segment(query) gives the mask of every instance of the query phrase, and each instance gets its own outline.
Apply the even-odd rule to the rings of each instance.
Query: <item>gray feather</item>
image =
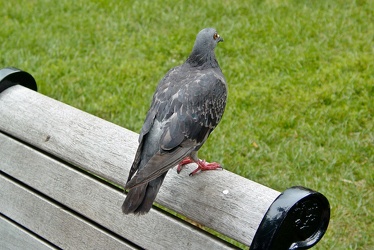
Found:
[[[227,96],[227,88],[225,80],[214,54],[214,47],[222,40],[213,28],[207,28],[198,33],[192,52],[185,63],[170,70],[159,83],[139,136],[139,145],[125,188],[130,190],[122,207],[124,213],[142,214],[149,211],[168,170],[176,165],[187,156],[197,160],[197,152],[220,121],[225,108]]]

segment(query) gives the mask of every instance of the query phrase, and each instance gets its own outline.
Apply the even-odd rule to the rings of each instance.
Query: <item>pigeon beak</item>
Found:
[[[220,35],[218,38],[218,44],[220,42],[224,42],[224,40]]]

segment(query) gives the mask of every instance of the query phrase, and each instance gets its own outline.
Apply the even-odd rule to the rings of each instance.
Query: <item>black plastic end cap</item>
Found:
[[[253,240],[250,249],[253,250],[273,250],[308,249],[317,244],[326,232],[330,218],[330,206],[326,197],[320,193],[300,186],[296,186],[288,189],[281,194],[277,198],[270,207],[262,220]]]
[[[35,80],[32,75],[26,72],[16,68],[12,67],[8,67],[6,68],[0,69],[0,93],[6,89],[13,86],[18,84],[30,89],[37,91],[37,85]]]

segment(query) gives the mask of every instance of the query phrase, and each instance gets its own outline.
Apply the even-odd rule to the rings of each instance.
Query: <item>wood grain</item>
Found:
[[[78,217],[75,216],[54,204],[33,193],[19,185],[10,181],[10,180],[0,176],[1,197],[4,202],[0,205],[1,211],[26,226],[37,234],[48,240],[58,246],[64,249],[135,249],[106,233],[96,228]]]
[[[45,250],[58,249],[54,247],[36,237],[14,223],[8,220],[1,216],[0,217],[0,243],[1,249],[6,250],[17,249],[40,250]]]
[[[137,134],[133,132],[72,107],[20,86],[15,86],[0,93],[0,130],[55,156],[69,163],[91,172],[123,187],[137,147]],[[194,166],[178,175],[175,170],[170,170],[158,195],[156,202],[165,206],[201,224],[213,229],[245,244],[250,245],[259,224],[263,216],[273,201],[280,193],[274,190],[224,170],[204,172],[192,177],[187,176]],[[107,201],[113,203],[118,203],[115,209],[119,209],[122,199]],[[141,221],[141,217],[133,223]]]
[[[130,247],[88,222],[84,218],[100,225],[143,248],[152,249],[206,249],[210,247],[214,249],[229,249],[228,245],[192,226],[156,210],[152,210],[147,216],[127,216],[122,213],[121,204],[124,198],[124,194],[110,186],[96,180],[91,177],[45,155],[12,139],[0,134],[0,144],[9,151],[0,150],[1,171],[49,197],[48,201],[31,190],[27,190],[19,185],[12,183],[4,177],[0,181],[0,198],[3,202],[0,206],[0,212],[29,227],[55,244],[65,249],[85,245],[84,249],[131,249]],[[58,206],[62,204],[81,215],[83,219]]]

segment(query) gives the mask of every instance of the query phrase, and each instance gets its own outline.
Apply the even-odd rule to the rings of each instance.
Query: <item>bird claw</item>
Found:
[[[177,169],[177,173],[179,174],[182,170],[184,165],[191,164],[189,163],[194,163],[194,161],[190,158],[188,157],[184,159],[178,164]]]
[[[223,169],[220,164],[215,162],[209,163],[208,163],[204,160],[199,160],[198,166],[194,171],[189,174],[189,176],[193,176],[194,175],[200,171],[206,171],[210,170]]]
[[[215,162],[209,163],[208,163],[204,160],[199,160],[197,163],[198,167],[188,175],[191,176],[192,176],[196,174],[200,171],[206,171],[210,170],[223,169],[220,165],[220,164]],[[190,158],[189,157],[184,159],[178,164],[177,171],[178,175],[180,173],[184,165],[186,165],[195,162]]]

